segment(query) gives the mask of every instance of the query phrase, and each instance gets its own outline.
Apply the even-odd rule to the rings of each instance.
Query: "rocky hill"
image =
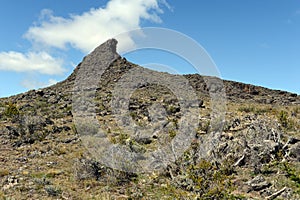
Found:
[[[116,53],[116,40],[110,40],[97,48],[83,60],[66,80],[44,89],[30,91],[0,100],[0,199],[294,199],[300,199],[300,96],[284,91],[271,90],[266,88],[230,81],[223,81],[214,77],[206,77],[196,74],[183,76],[151,71],[129,62]],[[133,157],[122,154],[120,158],[111,159],[111,155],[119,148],[132,153]],[[149,171],[138,170],[145,168],[147,158],[151,158],[157,165]],[[178,93],[185,89],[185,84],[191,86],[193,93],[182,92],[183,98],[178,98]],[[101,141],[107,141],[115,147],[104,151],[98,149],[108,148]],[[161,77],[162,84],[154,78],[148,84],[147,77]],[[160,161],[154,155],[164,156],[172,155]],[[172,90],[166,86],[175,82],[176,88]],[[188,117],[196,115],[197,119],[196,124]],[[214,104],[214,92],[227,96],[217,96]],[[223,108],[216,105],[221,97]],[[158,154],[153,154],[158,149],[164,149]],[[99,126],[95,128],[93,120],[97,121]],[[170,143],[175,147],[167,148]],[[126,108],[124,115],[121,108]],[[106,69],[100,67],[108,64]],[[97,146],[93,145],[98,140]],[[217,108],[218,113],[213,112]]]

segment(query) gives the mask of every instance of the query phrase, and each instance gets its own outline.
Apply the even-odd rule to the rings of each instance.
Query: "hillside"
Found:
[[[223,81],[214,77],[206,77],[196,74],[183,76],[151,71],[129,62],[116,53],[116,40],[109,40],[87,55],[66,80],[49,87],[38,90],[32,90],[22,94],[0,99],[0,199],[292,199],[300,199],[300,95],[231,81]],[[152,156],[151,152],[161,148],[178,138],[178,145],[185,140],[184,136],[190,137],[191,143],[181,155],[179,150],[170,160],[176,157],[174,162],[158,162],[157,169],[146,172],[142,171],[147,156]],[[102,138],[116,145],[142,156],[137,158],[126,155],[122,158],[109,159],[114,149],[106,150],[104,155],[99,155],[97,148],[101,150]],[[173,90],[157,83],[156,78],[152,79],[153,83],[143,83],[131,86],[135,89],[131,95],[127,85],[152,77],[161,77],[165,84],[176,82],[178,87]],[[218,109],[217,118],[214,113],[213,90],[226,95],[220,104],[227,105]],[[125,108],[127,116],[135,123],[125,126],[119,125],[133,122],[119,122],[118,117],[124,114],[116,108]],[[186,83],[194,90],[193,94],[183,92],[185,100],[177,98],[177,92],[183,90]],[[188,116],[197,115],[196,127],[180,128],[186,120],[194,125]],[[98,122],[104,133],[95,131],[93,120]],[[95,142],[99,140],[98,146],[87,146],[87,142]],[[134,160],[134,165],[123,164],[126,159]],[[167,149],[159,155],[172,154],[171,150]],[[139,76],[125,76],[132,72],[139,72]],[[181,102],[186,101],[190,106],[183,108]],[[104,70],[99,66],[106,64],[110,66]],[[120,101],[115,101],[114,96],[121,96]],[[127,102],[122,95],[128,95]],[[116,90],[121,85],[125,89]]]

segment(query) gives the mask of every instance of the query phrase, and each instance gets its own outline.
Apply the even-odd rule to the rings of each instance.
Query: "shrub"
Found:
[[[78,159],[75,161],[74,170],[75,179],[79,180],[94,179],[99,179],[101,175],[101,168],[98,162],[97,162],[93,160],[85,159]]]
[[[287,128],[288,124],[288,113],[285,111],[280,111],[279,115],[278,116],[279,121],[281,125],[285,128]]]
[[[294,120],[290,119],[287,111],[283,111],[283,110],[278,114],[278,118],[279,122],[280,123],[282,127],[288,130],[292,130],[296,128],[296,122]]]
[[[216,164],[202,158],[199,162],[194,163],[192,162],[188,162],[189,158],[185,158],[186,161],[185,164],[180,166],[181,169],[179,170],[175,168],[172,173],[173,180],[177,180],[174,183],[175,187],[197,194],[200,199],[228,199],[227,197],[233,189],[231,185],[231,175],[233,172],[233,170],[231,162],[227,161],[221,164],[216,165]]]
[[[47,186],[46,185],[45,190],[49,196],[59,196],[61,194],[61,190],[60,189],[53,186]]]
[[[169,137],[172,139],[175,137],[177,133],[176,130],[172,129],[170,130],[169,131]]]
[[[298,170],[290,164],[286,162],[283,163],[283,168],[286,173],[287,173],[287,177],[288,177],[293,181],[294,181],[298,188],[300,188],[300,171]]]
[[[32,144],[36,141],[42,141],[50,132],[45,128],[45,124],[41,117],[37,116],[26,116],[28,115],[19,117],[19,123],[16,130],[18,134],[17,140],[15,141],[14,145],[16,146],[20,146],[23,144]]]
[[[19,117],[20,113],[16,105],[10,102],[9,102],[5,109],[3,113],[3,115],[9,118],[15,119]]]

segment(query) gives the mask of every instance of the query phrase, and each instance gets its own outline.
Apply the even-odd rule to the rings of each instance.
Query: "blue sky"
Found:
[[[194,39],[206,49],[218,67],[222,78],[253,84],[276,89],[286,90],[300,94],[300,0],[294,0],[228,0],[224,1],[218,0],[163,0],[88,0],[84,1],[80,0],[2,0],[0,10],[0,96],[4,97],[26,91],[30,89],[42,87],[65,79],[88,52],[105,40],[121,32],[142,27],[162,27],[175,30],[183,33]],[[150,50],[147,50],[126,55],[130,61],[140,64],[149,63],[159,63],[172,66],[180,73],[194,73],[195,71],[183,61],[170,54]]]

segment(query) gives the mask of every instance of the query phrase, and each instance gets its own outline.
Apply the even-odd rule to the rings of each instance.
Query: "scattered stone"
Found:
[[[269,183],[266,181],[265,181],[264,177],[263,177],[260,175],[256,177],[250,181],[247,182],[247,185],[250,186],[250,190],[247,192],[254,191],[260,191],[271,186],[271,183]]]

